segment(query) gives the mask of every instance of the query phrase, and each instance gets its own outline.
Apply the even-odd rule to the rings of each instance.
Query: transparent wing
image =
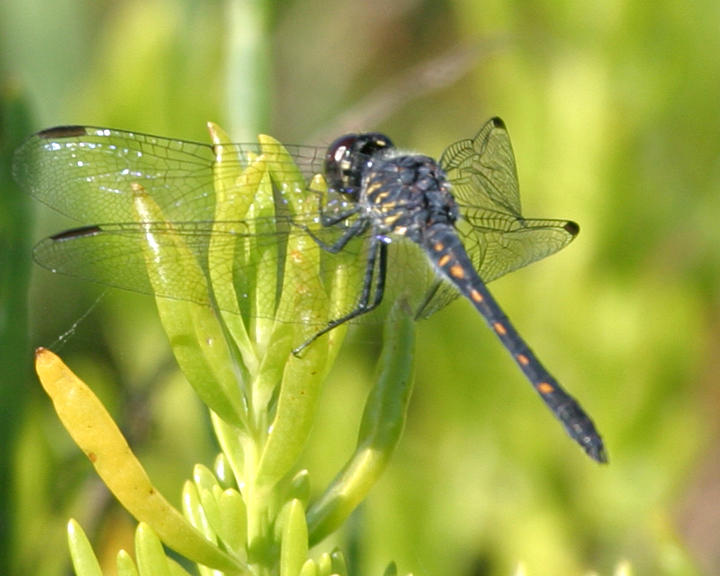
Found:
[[[38,200],[73,219],[91,224],[133,221],[133,185],[140,185],[171,221],[210,221],[214,216],[215,196],[213,178],[213,163],[220,154],[226,166],[234,162],[241,168],[261,152],[258,144],[233,144],[216,146],[137,133],[93,127],[69,126],[48,129],[31,136],[16,152],[14,170],[16,180]],[[288,150],[306,178],[322,170],[323,149],[303,146],[287,146]],[[295,170],[294,166],[288,166],[288,171]]]
[[[159,290],[153,287],[147,271],[146,246],[150,232],[155,249],[162,251],[165,259],[180,271],[199,266],[214,285],[233,285],[239,310],[249,317],[259,315],[252,305],[259,300],[279,302],[286,258],[294,257],[285,249],[295,235],[307,235],[297,220],[277,217],[264,222],[258,220],[214,223],[196,222],[106,224],[70,230],[43,240],[35,248],[34,259],[46,269],[118,288],[207,305],[209,296],[208,285],[186,280],[182,274],[176,275]],[[363,276],[368,259],[366,238],[358,237],[337,254],[321,250],[319,269],[313,261],[308,261],[309,272],[320,276],[324,293],[304,292],[303,300],[324,299],[342,289],[344,305],[336,310],[338,317],[354,309],[363,286]],[[373,322],[381,320],[386,309],[402,294],[413,309],[418,309],[425,293],[435,281],[435,274],[419,247],[409,242],[398,241],[390,245],[388,277],[383,305],[372,315],[359,317],[359,322]],[[325,244],[330,245],[340,236],[337,228],[319,228],[312,233]],[[278,316],[278,309],[266,310],[268,317],[287,322],[297,322],[298,318]],[[263,227],[274,232],[256,232]]]
[[[453,183],[453,193],[459,204],[519,217],[521,213],[517,174],[514,156],[508,132],[502,120],[498,118],[493,118],[485,124],[474,138],[461,140],[449,146],[438,161]]]
[[[46,239],[34,249],[37,262],[49,269],[130,290],[153,294],[147,275],[143,250],[149,231],[180,266],[198,264],[209,274],[209,261],[232,272],[239,299],[252,300],[254,290],[278,290],[278,286],[257,286],[258,262],[247,256],[250,245],[281,272],[285,256],[283,248],[293,234],[303,234],[307,225],[326,244],[332,244],[343,229],[318,229],[317,216],[291,216],[279,209],[273,217],[216,223],[216,189],[234,186],[241,195],[244,186],[235,179],[220,183],[214,167],[219,157],[227,169],[219,173],[233,175],[245,168],[261,151],[258,144],[232,144],[212,145],[102,128],[72,126],[49,129],[30,137],[15,154],[14,176],[35,198],[75,220],[93,225]],[[471,140],[462,140],[447,148],[440,162],[448,173],[463,216],[457,229],[477,270],[486,282],[559,250],[577,234],[577,226],[565,220],[525,220],[521,215],[514,159],[507,131],[499,119],[493,119]],[[437,279],[418,247],[402,241],[392,243],[385,301],[390,302],[400,293],[413,296],[424,317],[443,307],[457,295],[452,287]],[[339,254],[322,253],[322,275],[332,285],[334,271],[343,268],[355,284],[346,289],[359,294],[367,258],[365,239],[358,238]],[[297,167],[306,179],[321,172],[325,149],[307,146],[285,146],[291,157],[276,168],[281,181],[285,167],[290,180]],[[159,207],[165,221],[138,224],[133,201],[138,186]],[[165,287],[166,297],[207,303],[207,288],[179,280]],[[299,190],[277,190],[273,202],[282,206],[284,194]],[[174,248],[178,236],[189,249]],[[421,298],[427,293],[435,295],[426,301]],[[339,201],[338,212],[348,207]]]
[[[507,130],[501,118],[493,118],[487,122],[473,139],[460,140],[447,148],[440,159],[440,163],[452,183],[452,191],[460,207],[462,218],[456,227],[464,246],[476,270],[484,282],[489,282],[517,269],[555,253],[570,243],[579,231],[578,224],[568,220],[544,219],[527,219],[522,216],[515,159]],[[441,281],[420,316],[427,316],[443,307],[459,294],[450,283]]]
[[[567,220],[526,219],[522,217],[515,160],[507,129],[501,119],[494,118],[487,122],[473,140],[462,140],[448,147],[441,158],[440,162],[452,183],[454,195],[460,206],[463,221],[459,223],[458,230],[478,272],[485,282],[489,282],[501,276],[552,254],[566,246],[579,232],[578,224]]]
[[[207,305],[209,301],[209,286],[189,279],[182,274],[172,275],[161,289],[152,286],[147,269],[147,243],[152,242],[154,248],[178,270],[189,270],[199,266],[214,285],[225,284],[234,286],[240,311],[246,311],[261,297],[271,296],[270,301],[276,301],[280,292],[287,244],[294,234],[307,234],[295,224],[280,218],[274,218],[266,223],[238,221],[225,223],[187,222],[118,223],[78,228],[43,240],[35,247],[34,256],[39,264],[53,271],[93,281],[105,285],[173,299],[185,300]],[[333,280],[332,272],[341,263],[341,256],[323,253],[328,291]],[[363,244],[352,244],[341,254],[346,266],[355,267]],[[268,230],[284,225],[285,231],[257,232],[265,223]],[[331,242],[330,231],[322,230],[323,240]],[[259,278],[273,279],[274,283],[266,281],[260,283]]]

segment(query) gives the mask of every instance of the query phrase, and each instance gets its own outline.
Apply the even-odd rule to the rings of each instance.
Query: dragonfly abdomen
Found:
[[[447,225],[429,226],[424,237],[425,250],[438,270],[474,305],[504,345],[536,391],[564,426],[568,434],[594,459],[604,463],[606,459],[603,443],[592,421],[582,409],[575,399],[566,392],[540,362],[497,303],[475,270],[460,240],[452,227]]]

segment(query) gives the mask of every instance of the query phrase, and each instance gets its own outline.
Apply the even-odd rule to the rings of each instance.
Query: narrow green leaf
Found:
[[[215,542],[215,534],[210,525],[205,509],[204,509],[198,487],[189,481],[184,483],[182,495],[182,501],[183,511],[193,527],[203,534],[209,540]]]
[[[117,555],[116,562],[117,576],[138,576],[137,569],[133,560],[126,550],[120,550]]]
[[[135,540],[136,559],[137,561],[139,576],[171,576],[171,575],[164,549],[160,540],[153,530],[146,523],[140,523],[136,529]]]
[[[285,500],[298,499],[306,506],[310,496],[310,478],[307,470],[301,470],[293,477],[289,484],[285,498]]]
[[[221,518],[221,511],[219,507],[214,490],[202,489],[198,489],[198,493],[200,498],[200,502],[209,526],[214,536],[217,538],[217,528],[222,525]],[[218,491],[222,490],[217,486]]]
[[[273,324],[272,331],[253,391],[253,406],[256,411],[265,411],[277,385],[280,380],[291,350],[312,336],[317,331],[317,327],[325,325],[329,319],[328,299],[326,289],[321,280],[320,249],[316,242],[300,228],[291,228],[288,232],[287,244],[285,249],[280,296],[275,316],[281,319]],[[279,142],[268,136],[260,135],[259,140],[262,146],[263,156],[274,186],[278,191],[272,200],[279,199],[286,214],[308,222],[317,215],[317,194],[306,192],[307,184],[292,158]],[[316,352],[318,347],[327,348],[327,339],[322,343],[317,341]],[[315,363],[328,359],[326,353],[322,358],[316,357]],[[287,319],[297,319],[288,323]]]
[[[319,573],[317,565],[312,559],[307,559],[303,565],[300,571],[299,576],[319,576]]]
[[[257,291],[259,278],[245,276],[246,272],[255,271],[260,257],[256,239],[260,213],[257,207],[267,205],[265,187],[260,184],[269,180],[263,158],[253,158],[243,170],[243,163],[249,159],[238,157],[226,133],[217,125],[209,122],[208,127],[215,147],[216,159],[213,170],[214,188],[216,199],[214,224],[208,252],[208,268],[212,287],[225,324],[236,343],[246,366],[251,373],[255,371],[257,364],[257,350],[262,342],[263,327],[273,316],[275,302],[270,300],[263,309],[247,305],[254,300],[246,297],[238,298],[236,281],[242,291]],[[247,322],[258,322],[259,331],[249,335],[247,328]],[[273,287],[272,279],[268,279]]]
[[[74,569],[77,576],[103,576],[99,563],[93,551],[89,541],[86,535],[77,521],[71,519],[68,523],[67,527],[68,535],[68,544]]]
[[[218,482],[214,474],[205,466],[201,464],[196,464],[193,468],[193,480],[199,491],[200,490],[204,490],[209,491],[218,486]]]
[[[276,322],[268,353],[260,369],[269,375],[267,382],[273,382],[282,368],[282,379],[275,416],[270,429],[269,439],[264,448],[258,473],[258,482],[266,486],[272,485],[288,472],[297,459],[308,437],[321,384],[326,374],[328,355],[328,338],[324,336],[318,339],[298,358],[290,355],[291,349],[314,334],[318,326],[324,325],[328,318],[328,301],[320,277],[320,249],[316,242],[305,233],[291,234],[288,240],[282,291],[278,311],[280,318],[298,318],[298,323]],[[273,388],[267,386],[259,392],[268,401]]]
[[[339,576],[347,576],[347,564],[343,553],[337,548],[332,551],[331,556],[332,561],[333,573]]]
[[[332,572],[332,559],[329,553],[323,552],[317,560],[318,572],[320,576],[330,576]]]
[[[310,506],[307,517],[311,544],[315,544],[338,528],[367,494],[384,470],[401,436],[412,389],[414,349],[414,320],[402,301],[394,305],[385,327],[383,352],[378,365],[378,375],[376,383],[368,397],[359,431],[356,449],[353,455],[319,499]]]
[[[210,415],[213,428],[221,449],[228,463],[234,477],[235,485],[240,486],[244,483],[244,450],[241,441],[241,437],[237,428],[228,423],[212,411]]]
[[[280,576],[298,576],[307,559],[308,549],[308,538],[304,509],[301,502],[297,500],[292,500],[287,503],[281,513],[280,524],[282,531],[280,546]]]
[[[257,136],[262,148],[262,153],[273,181],[280,189],[280,193],[284,200],[287,200],[294,214],[303,214],[308,210],[305,194],[307,184],[302,174],[291,156],[278,140],[262,134]]]
[[[227,547],[232,551],[240,555],[244,552],[247,535],[247,511],[246,506],[241,494],[236,489],[226,489],[222,493],[219,499],[220,519],[221,524],[217,530],[218,533]]]
[[[205,300],[202,304],[159,297],[155,298],[163,326],[169,338],[175,356],[184,374],[204,403],[223,418],[240,427],[244,426],[245,416],[238,369],[227,345],[224,331],[213,311],[203,270],[196,262],[180,235],[172,234],[172,225],[166,222],[159,208],[140,186],[136,184],[134,205],[139,223],[155,223],[164,222],[169,232],[160,236],[154,234],[148,229],[146,242],[143,243],[149,277],[154,290],[160,294],[173,293],[163,287],[183,284],[197,287],[198,299],[204,294]]]
[[[237,486],[235,479],[232,474],[232,470],[227,458],[223,453],[219,453],[216,457],[213,466],[214,474],[220,484],[225,488]]]
[[[257,475],[257,484],[270,487],[288,473],[297,460],[307,440],[312,426],[316,404],[324,374],[327,352],[322,342],[318,341],[309,348],[302,358],[289,357],[285,368],[275,416],[261,457]]]

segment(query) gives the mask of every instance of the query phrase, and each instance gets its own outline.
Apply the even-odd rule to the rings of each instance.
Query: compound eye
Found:
[[[365,133],[357,136],[356,141],[359,148],[359,152],[371,156],[381,150],[394,147],[392,141],[385,135],[381,133]]]
[[[329,187],[334,190],[341,191],[345,188],[346,173],[350,167],[350,157],[358,138],[356,134],[348,134],[338,138],[328,147],[325,158],[325,176]]]
[[[326,156],[327,161],[338,163],[344,159],[346,155],[356,148],[356,143],[359,138],[357,134],[346,134],[336,139],[328,148]]]
[[[379,151],[393,146],[389,138],[380,133],[366,133],[362,134],[347,134],[336,139],[327,149],[325,160],[325,177],[330,188],[353,197],[358,198],[365,169],[369,166],[373,158]]]

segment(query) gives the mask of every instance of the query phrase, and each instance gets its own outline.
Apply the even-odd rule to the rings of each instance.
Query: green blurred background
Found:
[[[720,270],[720,5],[716,1],[636,3],[422,1],[378,2],[321,1],[273,3],[161,0],[4,0],[0,5],[0,85],[2,104],[0,367],[2,374],[2,573],[57,575],[69,573],[64,544],[67,517],[80,519],[105,559],[120,546],[131,547],[132,520],[113,503],[86,461],[61,428],[31,372],[32,349],[70,333],[54,348],[95,388],[121,424],[160,488],[176,500],[194,462],[211,463],[215,449],[203,411],[176,371],[149,297],[111,291],[75,326],[103,291],[96,286],[52,275],[31,265],[30,243],[73,224],[21,195],[8,179],[9,151],[29,132],[56,124],[93,124],[206,141],[205,121],[217,121],[241,141],[263,131],[284,141],[324,144],[344,129],[385,131],[400,145],[438,156],[449,142],[472,135],[493,114],[505,118],[514,143],[526,216],[571,218],[581,223],[581,236],[562,253],[491,284],[493,292],[547,366],[590,412],[606,440],[611,464],[600,468],[569,441],[482,321],[461,301],[419,326],[416,388],[405,436],[389,469],[338,543],[349,550],[357,574],[380,574],[388,560],[415,574],[476,576],[510,574],[521,564],[529,575],[608,574],[627,559],[637,574],[720,574],[720,452],[719,446]],[[326,386],[313,438],[302,464],[310,469],[314,490],[320,490],[350,453],[378,351],[377,332],[358,331]]]

